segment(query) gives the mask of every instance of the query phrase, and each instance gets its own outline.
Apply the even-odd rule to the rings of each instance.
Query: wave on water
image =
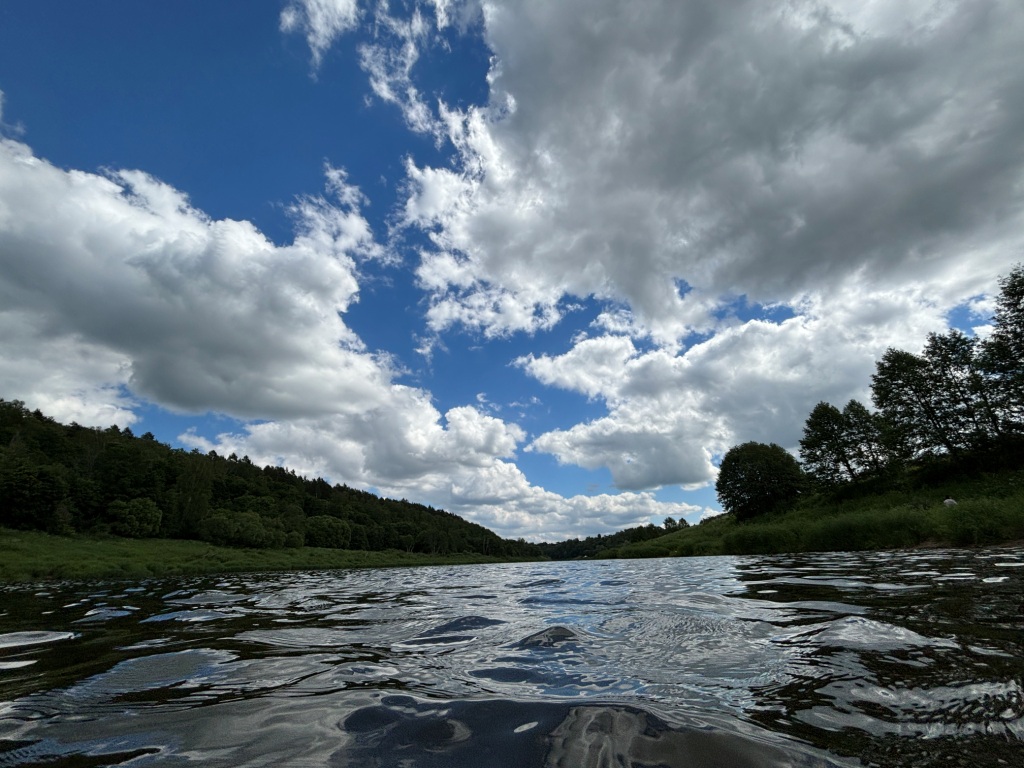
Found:
[[[720,766],[878,766],[908,768],[1017,765],[1024,743],[1024,668],[1020,665],[1024,549],[992,552],[873,553],[498,565],[169,579],[132,584],[69,584],[39,589],[0,588],[0,766],[366,766],[382,768],[613,768]]]

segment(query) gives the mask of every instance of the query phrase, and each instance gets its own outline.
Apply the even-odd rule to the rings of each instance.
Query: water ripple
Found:
[[[1000,549],[560,563],[224,576],[0,590],[0,765],[130,765],[521,766],[688,766],[710,754],[730,765],[855,765],[910,766],[1014,764],[1024,741],[1021,647],[1024,550]]]

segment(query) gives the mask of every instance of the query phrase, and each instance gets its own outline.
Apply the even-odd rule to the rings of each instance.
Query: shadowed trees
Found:
[[[368,492],[303,477],[282,467],[258,467],[249,459],[173,449],[156,441],[150,433],[136,438],[130,430],[90,428],[60,424],[18,401],[0,400],[0,525],[62,534],[89,533],[141,538],[156,537],[199,539],[222,545],[257,548],[313,546],[358,549],[394,549],[437,555],[467,553],[499,556],[536,556],[536,549],[525,541],[504,540],[492,531],[442,510],[402,500],[383,499]]]
[[[1024,266],[1018,265],[1001,282],[989,337],[977,338],[956,330],[929,334],[920,355],[890,347],[878,361],[870,382],[874,413],[857,400],[850,400],[842,410],[827,402],[819,402],[807,418],[799,444],[802,467],[820,489],[831,490],[870,479],[891,482],[906,467],[942,466],[970,471],[995,464],[1012,467],[1024,461]],[[724,508],[742,519],[772,505],[767,501],[770,481],[785,484],[788,471],[780,465],[773,480],[766,469],[766,445],[749,443],[732,448],[723,460],[717,489]]]
[[[761,514],[786,508],[797,499],[804,481],[804,473],[795,458],[779,445],[748,442],[731,448],[723,457],[716,485],[717,496],[724,509],[742,520]]]
[[[992,322],[993,330],[989,338],[982,343],[980,353],[980,364],[989,384],[988,391],[992,408],[997,413],[1004,432],[1018,435],[1024,432],[1024,265],[1019,265],[1000,281],[1000,289]]]
[[[877,411],[873,413],[856,401],[851,401],[842,412],[829,403],[819,402],[807,419],[799,447],[805,469],[820,485],[833,487],[891,471],[904,462],[922,462],[940,457],[963,466],[1006,453],[1011,459],[1019,450],[1024,428],[1024,268],[1018,266],[1002,279],[990,336],[981,340],[954,329],[942,334],[930,333],[920,355],[890,347],[878,361],[871,381],[872,399]]]

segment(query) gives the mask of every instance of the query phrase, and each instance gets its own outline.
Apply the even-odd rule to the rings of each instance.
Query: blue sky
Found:
[[[430,0],[384,3],[326,0],[145,3],[8,0],[0,8],[0,394],[67,421],[126,426],[177,446],[229,453],[448,509],[507,536],[561,540],[677,516],[694,522],[715,511],[715,464],[732,444],[771,440],[795,451],[805,418],[818,401],[868,400],[873,363],[890,346],[918,351],[928,332],[955,326],[985,334],[997,280],[1024,255],[1024,10],[1016,2],[683,2]]]

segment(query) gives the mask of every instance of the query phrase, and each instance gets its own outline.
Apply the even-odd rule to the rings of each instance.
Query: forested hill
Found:
[[[138,437],[129,430],[88,428],[75,424],[63,425],[20,402],[0,400],[0,526],[47,531],[54,534],[103,533],[135,538],[159,537],[202,540],[221,545],[262,548],[314,546],[361,550],[396,550],[434,554],[468,553],[504,557],[536,556],[533,546],[522,540],[505,540],[487,529],[445,511],[404,501],[386,499],[342,485],[332,485],[321,479],[309,480],[281,467],[258,467],[248,459],[174,449],[157,441],[150,432]]]

